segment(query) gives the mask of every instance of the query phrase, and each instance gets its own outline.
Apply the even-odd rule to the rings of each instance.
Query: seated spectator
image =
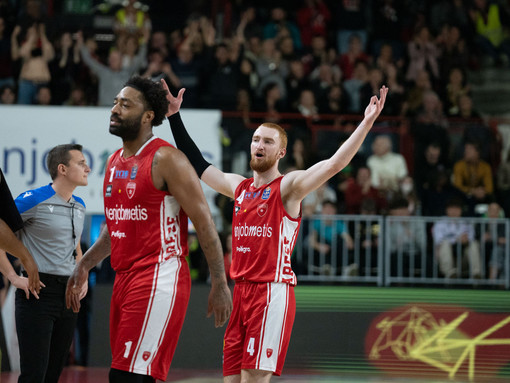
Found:
[[[35,100],[35,105],[43,105],[45,106],[52,105],[52,94],[51,90],[49,86],[42,86],[38,89]]]
[[[300,96],[302,90],[311,88],[311,84],[309,80],[305,74],[305,70],[303,62],[299,58],[295,58],[289,62],[289,73],[285,80],[287,92],[288,105],[292,108],[297,107],[297,103]]]
[[[424,94],[432,90],[432,84],[430,80],[430,74],[425,70],[420,70],[417,75],[416,80],[407,87],[407,89],[402,106],[401,115],[409,117],[414,117],[423,106]]]
[[[492,171],[490,165],[486,162],[480,159],[480,152],[478,144],[467,142],[464,146],[464,157],[454,164],[453,177],[453,182],[456,187],[464,193],[468,203],[468,214],[472,216],[475,214],[475,205],[482,203],[487,203],[490,199],[494,191]]]
[[[361,92],[364,85],[368,83],[369,79],[369,69],[367,64],[363,61],[359,61],[355,64],[355,68],[353,77],[343,82],[344,88],[349,96],[350,102],[348,112],[354,114],[360,113],[362,105]]]
[[[272,39],[276,38],[283,28],[284,29],[288,30],[293,41],[294,47],[297,51],[301,51],[302,45],[300,33],[298,28],[295,23],[287,18],[287,13],[283,7],[276,5],[278,6],[273,6],[270,12],[270,20],[264,27],[263,31],[264,39]]]
[[[327,202],[337,204],[337,196],[335,190],[325,182],[318,188],[307,195],[304,199],[302,203],[302,213],[303,217],[309,217],[315,214],[321,214],[323,209],[323,205]]]
[[[371,67],[368,73],[368,80],[365,84],[360,90],[360,98],[362,103],[369,100],[373,95],[377,95],[381,87],[385,84],[384,79],[384,75],[381,69],[375,67]]]
[[[457,148],[453,148],[455,159],[462,157],[464,149],[464,142],[477,142],[479,146],[481,159],[490,163],[494,167],[499,163],[500,159],[497,147],[497,143],[495,135],[483,120],[481,115],[474,107],[472,97],[468,94],[461,94],[458,99],[459,113],[453,116],[452,126],[454,122],[463,131],[461,143]]]
[[[396,192],[399,187],[399,183],[408,173],[407,165],[404,157],[400,154],[392,151],[392,143],[390,137],[386,135],[378,135],[373,142],[372,147],[373,154],[367,158],[367,167],[371,170],[372,178],[372,185],[379,190],[388,196],[388,193]]]
[[[370,9],[371,5],[369,1],[363,0],[354,0],[352,1],[345,1],[337,2],[336,12],[334,20],[336,29],[337,50],[339,54],[345,53],[349,48],[350,35],[357,34],[362,43],[362,49],[365,50],[366,44],[368,39],[367,22],[367,9]]]
[[[323,105],[326,101],[329,90],[333,85],[340,84],[341,73],[338,67],[334,65],[327,63],[322,63],[311,73],[309,77],[311,82],[311,86],[316,98],[318,105]]]
[[[327,94],[326,99],[323,103],[319,105],[319,109],[322,110],[323,114],[336,114],[338,115],[346,113],[350,102],[346,93],[342,85],[338,84],[333,84],[329,89]],[[385,104],[385,108],[388,106]],[[387,97],[386,104],[388,101]]]
[[[337,270],[334,266],[337,268],[343,266],[342,271],[352,264],[343,265],[342,261],[344,257],[345,252],[352,250],[354,246],[352,238],[349,233],[347,225],[342,221],[332,217],[331,220],[328,216],[335,216],[337,213],[337,207],[335,202],[329,200],[325,200],[322,205],[320,213],[323,216],[327,216],[321,219],[315,219],[312,223],[312,230],[307,238],[314,253],[314,265],[319,267],[320,274],[325,275],[337,275]],[[351,267],[351,269],[357,269],[357,267]]]
[[[459,102],[460,97],[465,95],[469,95],[470,91],[470,86],[467,82],[463,71],[460,68],[456,67],[450,70],[448,78],[448,82],[443,92],[444,107],[444,111],[446,115],[450,116],[454,116],[458,115],[460,111]]]
[[[268,83],[263,90],[262,97],[257,99],[254,108],[255,111],[261,112],[265,112],[266,114],[264,118],[267,121],[276,123],[280,121],[280,114],[288,111],[286,101],[281,92],[281,87],[276,83]]]
[[[389,66],[395,67],[397,74],[401,71],[404,65],[404,60],[401,58],[397,59],[394,54],[393,47],[391,44],[386,42],[381,45],[379,52],[377,56],[374,61],[374,66],[380,69],[385,73],[387,72]]]
[[[305,0],[302,5],[297,11],[297,22],[301,35],[301,39],[303,47],[306,48],[310,46],[312,37],[318,35],[326,38],[328,36],[329,28],[329,23],[331,19],[331,14],[328,6],[324,0]]]
[[[63,105],[72,106],[86,106],[90,105],[90,103],[83,88],[81,86],[75,85],[71,90],[70,95],[68,99],[64,101]]]
[[[348,50],[344,53],[340,54],[338,61],[338,65],[342,73],[342,78],[344,81],[350,79],[354,76],[354,72],[355,66],[357,61],[362,61],[369,64],[371,60],[369,55],[364,52],[363,43],[359,35],[354,33],[349,36],[349,41]]]
[[[459,68],[465,71],[468,67],[470,58],[470,53],[468,49],[468,44],[466,40],[466,34],[462,35],[458,26],[454,25],[444,25],[438,44],[441,53],[438,61],[440,70],[440,76],[443,81],[447,80],[449,74],[453,68]]]
[[[441,148],[441,156],[440,160],[444,163],[449,162],[450,152],[450,136],[448,130],[449,123],[443,111],[442,103],[437,94],[430,90],[423,93],[423,104],[417,111],[411,124],[411,133],[414,139],[415,161],[417,161],[416,157],[421,155],[430,142],[434,141],[440,144]]]
[[[325,63],[331,63],[331,59],[330,54],[328,50],[328,44],[326,38],[322,36],[314,36],[312,39],[312,43],[309,51],[305,54],[301,58],[305,68],[305,72],[307,76],[311,74],[320,64]]]
[[[364,201],[369,200],[374,201],[374,214],[379,214],[386,205],[386,200],[379,190],[372,186],[371,173],[370,168],[363,166],[357,169],[354,177],[350,177],[345,181],[339,185],[340,190],[344,193],[345,214],[360,214],[362,206]]]
[[[294,139],[291,146],[291,150],[280,160],[281,170],[282,173],[286,173],[293,170],[302,170],[306,169],[312,165],[312,160],[311,156],[310,149],[305,143],[303,139],[298,137]]]
[[[433,79],[434,83],[439,80],[440,76],[438,63],[438,59],[440,52],[433,39],[427,26],[421,26],[416,29],[413,40],[408,43],[408,51],[409,61],[407,68],[406,80],[410,82],[416,81],[418,74],[421,70],[427,70]]]
[[[482,234],[482,243],[485,247],[485,254],[489,267],[489,278],[494,280],[505,274],[505,268],[506,236],[504,223],[491,221],[503,218],[505,217],[503,210],[499,204],[495,202],[493,202],[488,205],[487,213],[483,216],[489,219],[489,223],[481,225],[485,230]]]
[[[9,85],[5,85],[1,87],[0,88],[0,104],[16,104],[16,95],[14,86]]]
[[[111,106],[113,101],[117,94],[118,90],[122,88],[127,81],[131,76],[139,71],[144,64],[147,52],[147,44],[143,43],[140,47],[137,57],[130,68],[122,68],[122,57],[120,52],[114,49],[109,52],[108,59],[108,65],[105,65],[93,58],[84,43],[82,33],[78,31],[77,36],[77,41],[83,61],[98,78],[98,106]]]
[[[438,167],[437,170],[429,173],[429,178],[427,187],[422,190],[421,199],[421,210],[423,216],[431,216],[436,217],[444,214],[448,201],[454,198],[465,202],[464,194],[451,183],[451,174],[447,169]]]
[[[436,179],[439,172],[445,171],[447,169],[447,165],[441,160],[441,146],[437,141],[433,141],[428,144],[423,152],[418,154],[415,159],[413,176],[417,194],[420,199],[422,198],[424,190],[430,190],[433,186],[433,180]]]
[[[432,231],[435,250],[435,255],[439,264],[439,268],[442,274],[447,278],[456,278],[462,276],[462,264],[456,264],[457,256],[457,252],[461,251],[461,259],[465,259],[469,265],[469,278],[481,278],[481,264],[479,243],[475,238],[475,233],[473,225],[459,219],[462,215],[462,202],[457,199],[453,199],[448,202],[446,209],[446,216],[434,224]]]
[[[418,270],[422,265],[422,258],[426,253],[427,238],[425,225],[423,221],[410,220],[403,219],[392,221],[388,226],[390,242],[389,242],[391,258],[391,264],[390,268],[392,277],[414,277]],[[388,207],[390,216],[395,217],[410,217],[410,211],[408,201],[404,198],[396,197],[390,203]]]
[[[276,83],[280,88],[281,95],[285,98],[287,97],[284,79],[286,78],[289,72],[288,63],[282,59],[281,54],[276,47],[274,39],[268,39],[263,41],[262,46],[262,50],[260,56],[256,59],[255,64],[256,72],[260,80],[257,93],[260,96],[266,85],[270,83]]]
[[[392,64],[388,64],[383,72],[385,79],[385,83],[389,90],[387,96],[384,109],[382,113],[385,115],[394,116],[398,116],[402,114],[402,109],[404,101],[405,95],[405,88],[403,83],[400,77],[400,74],[396,66]]]
[[[319,119],[319,113],[318,115],[319,110],[316,101],[316,97],[313,91],[309,89],[302,89],[296,108],[296,112],[300,114],[303,118],[309,118],[315,121]]]

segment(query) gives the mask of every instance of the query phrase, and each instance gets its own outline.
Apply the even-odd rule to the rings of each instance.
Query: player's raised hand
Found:
[[[166,92],[166,97],[169,102],[168,110],[166,114],[166,117],[168,117],[178,112],[179,112],[183,99],[183,95],[185,91],[185,88],[181,88],[178,93],[177,97],[174,97],[171,93],[165,80],[161,78],[161,83],[163,88]]]
[[[374,122],[381,112],[384,106],[388,89],[387,87],[383,85],[380,90],[380,94],[379,98],[376,96],[372,96],[368,105],[365,110],[364,116],[367,120],[371,120],[372,124]]]

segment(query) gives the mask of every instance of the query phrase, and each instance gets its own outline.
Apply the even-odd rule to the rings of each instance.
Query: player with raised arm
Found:
[[[205,161],[200,152],[185,129],[179,113],[185,89],[180,90],[176,98],[172,95],[163,81],[169,102],[168,116],[177,147],[185,153],[201,179],[219,193],[234,199],[235,203],[232,227],[232,255],[231,276],[236,282],[234,289],[234,308],[224,338],[223,371],[224,383],[251,382],[269,382],[273,374],[280,375],[283,367],[295,314],[295,301],[293,288],[297,282],[290,260],[301,221],[301,203],[306,195],[317,188],[347,166],[358,150],[383,108],[388,90],[384,85],[380,90],[380,97],[373,96],[365,110],[362,122],[331,158],[319,162],[305,170],[296,170],[283,175],[278,170],[278,162],[286,154],[287,134],[278,124],[263,123],[254,132],[251,145],[251,167],[254,176],[249,179],[237,174],[225,173]]]

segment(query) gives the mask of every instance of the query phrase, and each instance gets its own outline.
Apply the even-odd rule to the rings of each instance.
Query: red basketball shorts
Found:
[[[144,375],[148,375],[165,382],[184,320],[190,294],[190,288],[191,284],[188,265],[185,259],[180,257],[173,257],[163,263],[126,273],[117,273],[114,284],[110,310],[110,340],[112,352],[112,368]]]
[[[293,286],[285,283],[262,283],[240,282],[235,284],[233,301],[234,307],[224,338],[223,363],[223,376],[240,374],[241,369],[253,369],[271,371],[276,375],[281,375],[289,343],[295,315],[296,306]]]

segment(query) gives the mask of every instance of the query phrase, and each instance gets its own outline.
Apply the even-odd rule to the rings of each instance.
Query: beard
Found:
[[[138,136],[141,126],[142,114],[138,117],[131,118],[129,119],[121,120],[117,118],[113,118],[114,120],[119,122],[119,124],[114,126],[110,125],[109,131],[110,133],[119,137],[124,141],[131,141],[135,140]]]
[[[256,158],[253,154],[250,161],[250,168],[254,171],[261,173],[265,172],[273,167],[277,160],[276,156],[272,158],[267,158],[267,156],[264,160],[260,161],[257,161],[257,156]]]

